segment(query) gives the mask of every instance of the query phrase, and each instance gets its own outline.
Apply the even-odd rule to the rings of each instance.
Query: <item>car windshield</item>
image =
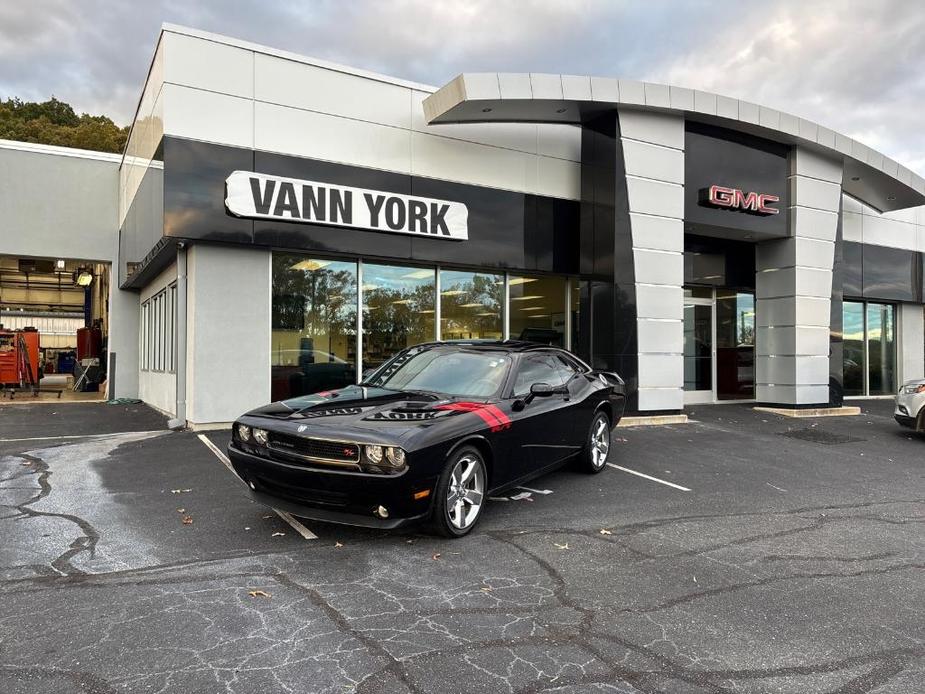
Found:
[[[421,351],[407,353],[398,357],[365,384],[399,391],[424,391],[464,397],[489,397],[500,391],[512,362],[508,355],[498,352],[481,352],[452,349],[431,348]]]

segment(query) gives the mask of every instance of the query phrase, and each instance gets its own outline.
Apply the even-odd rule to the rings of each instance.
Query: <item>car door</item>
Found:
[[[570,407],[568,414],[570,424],[566,431],[566,443],[572,448],[572,452],[576,453],[585,445],[592,416],[601,399],[596,393],[596,389],[585,376],[586,368],[581,366],[570,354],[560,352],[555,355],[557,363],[569,393]]]
[[[564,394],[530,397],[530,389],[533,384],[544,383],[554,387],[564,385],[563,372],[553,353],[544,351],[523,354],[518,363],[510,396],[515,404],[512,410],[512,427],[521,451],[516,467],[521,477],[554,464],[575,451],[569,444],[569,428],[571,424],[568,410],[571,398]]]

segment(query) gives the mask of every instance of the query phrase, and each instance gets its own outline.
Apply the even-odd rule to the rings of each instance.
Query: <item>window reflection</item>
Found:
[[[723,400],[734,399],[749,399],[754,397],[755,312],[754,294],[717,289],[716,298],[717,341],[717,399]]]
[[[308,258],[300,254],[273,254],[272,291],[271,377],[271,394],[273,401],[345,386],[355,382],[357,295],[357,263]]]
[[[435,339],[435,269],[368,264],[363,264],[363,370],[376,367],[398,352],[410,346]]]
[[[843,379],[845,395],[876,395],[893,393],[896,387],[895,374],[896,351],[895,338],[895,306],[886,304],[844,301],[843,306]]]
[[[843,306],[843,386],[845,395],[864,395],[864,353],[865,349],[864,320],[864,303],[844,301]]]
[[[869,303],[867,307],[868,376],[869,390],[869,395],[888,394],[893,393],[895,388],[895,362],[894,307],[890,305]]]
[[[515,276],[511,275],[509,280],[510,314],[509,333],[511,338],[565,347],[565,328],[566,324],[565,307],[566,278]]]
[[[441,340],[467,339],[501,339],[503,334],[503,275],[489,274],[447,270],[441,270],[440,277],[441,294],[440,298],[441,322]]]

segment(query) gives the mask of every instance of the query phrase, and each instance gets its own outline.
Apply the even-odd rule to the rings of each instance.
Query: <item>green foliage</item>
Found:
[[[111,119],[102,115],[77,114],[70,105],[53,97],[46,102],[25,102],[15,97],[6,100],[0,99],[0,139],[5,139],[115,153],[122,153],[130,128],[116,126]]]

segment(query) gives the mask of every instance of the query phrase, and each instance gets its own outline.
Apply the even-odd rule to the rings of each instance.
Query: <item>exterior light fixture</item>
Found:
[[[896,200],[896,196],[894,195],[888,195],[887,198],[887,200],[891,201],[895,201]]]
[[[57,259],[59,260],[56,260],[56,270],[64,270],[65,268],[65,260],[61,259]]]
[[[84,287],[88,287],[92,283],[93,279],[92,273],[85,269],[80,269],[75,275],[75,283],[79,286]]]

